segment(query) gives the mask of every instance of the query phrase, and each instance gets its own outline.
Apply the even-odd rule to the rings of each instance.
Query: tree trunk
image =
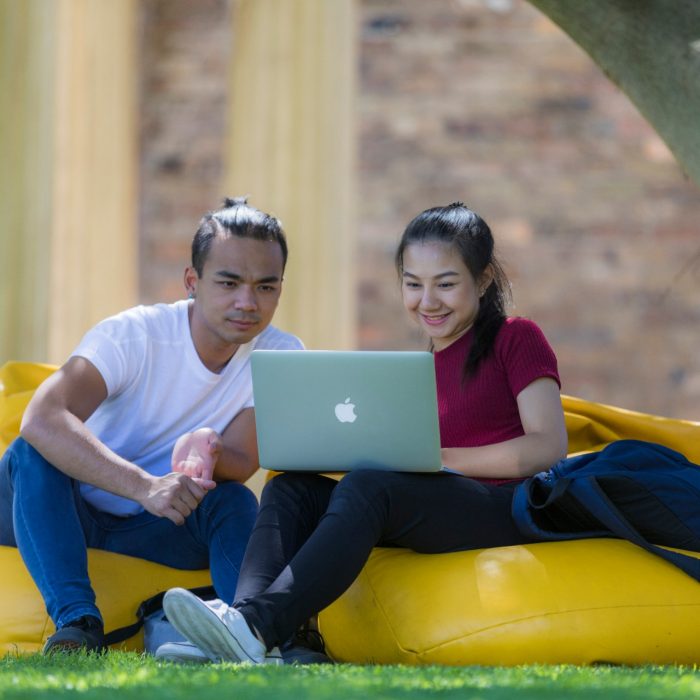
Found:
[[[570,0],[529,0],[532,4],[552,19],[587,52],[609,78],[624,91],[671,149],[681,166],[696,183],[700,185],[700,2],[696,0],[589,0],[585,2]]]

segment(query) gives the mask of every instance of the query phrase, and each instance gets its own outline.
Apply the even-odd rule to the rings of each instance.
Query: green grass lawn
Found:
[[[260,667],[228,664],[187,667],[157,662],[152,658],[133,653],[111,652],[103,657],[79,656],[46,658],[39,655],[7,656],[0,660],[0,698],[79,698],[83,700],[145,698],[156,700],[174,699],[201,700],[375,700],[401,698],[450,698],[496,700],[528,698],[603,698],[608,699],[661,698],[677,700],[700,697],[700,672],[691,668],[667,667],[624,668],[618,667],[528,666],[509,668],[468,667],[464,668],[338,665],[334,666]]]

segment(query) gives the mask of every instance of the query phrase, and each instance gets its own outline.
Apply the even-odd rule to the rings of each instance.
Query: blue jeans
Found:
[[[210,568],[213,583],[219,597],[229,603],[233,600],[242,559],[257,512],[257,499],[248,488],[236,482],[224,482],[208,493],[182,526],[146,512],[130,517],[119,517],[95,509],[81,497],[78,483],[49,463],[25,440],[18,438],[9,447],[0,461],[0,544],[18,547],[21,555],[45,602],[48,613],[58,628],[83,615],[101,616],[95,604],[95,594],[89,580],[87,564],[87,547],[95,548],[140,558],[176,568],[192,570]]]

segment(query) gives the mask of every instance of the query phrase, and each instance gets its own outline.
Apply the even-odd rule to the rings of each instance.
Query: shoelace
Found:
[[[295,634],[293,640],[293,644],[297,646],[302,646],[316,652],[323,653],[325,654],[325,645],[321,634],[316,630],[304,625]]]

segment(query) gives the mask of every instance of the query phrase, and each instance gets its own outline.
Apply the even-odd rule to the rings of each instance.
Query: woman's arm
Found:
[[[466,476],[486,478],[519,478],[528,476],[550,467],[567,454],[567,436],[558,385],[552,378],[542,377],[532,382],[517,395],[517,402],[521,421],[525,432],[523,436],[487,446],[464,448],[442,448],[443,466]]]

